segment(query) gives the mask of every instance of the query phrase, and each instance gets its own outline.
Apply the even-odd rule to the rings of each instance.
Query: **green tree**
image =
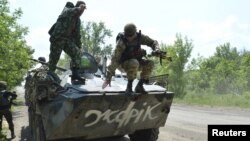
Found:
[[[221,94],[233,93],[237,94],[241,93],[240,90],[245,86],[241,85],[244,83],[240,83],[241,79],[240,73],[238,73],[240,70],[240,59],[241,61],[240,53],[238,52],[236,47],[232,47],[229,42],[219,46],[216,49],[215,55],[210,59],[213,59],[217,61],[214,61],[214,68],[212,76],[212,80],[211,84],[213,87],[215,91],[213,92]]]
[[[15,10],[12,14],[9,8],[9,4],[7,0],[0,0],[0,55],[0,80],[2,80],[7,81],[9,88],[12,88],[20,84],[23,80],[23,78],[29,68],[31,68],[32,64],[29,60],[28,58],[32,58],[31,57],[34,51],[26,43],[26,39],[25,41],[24,37],[28,32],[28,28],[26,27],[22,27],[22,26],[18,24],[17,20],[21,17],[22,13],[22,11],[20,8]]]
[[[71,59],[69,55],[65,54],[64,54],[63,58],[59,58],[61,59],[59,60],[57,66],[65,69],[70,69],[70,63]],[[56,73],[60,75],[61,74],[64,72],[57,69],[56,72]]]
[[[188,65],[187,70],[185,74],[186,78],[188,81],[187,85],[189,86],[188,89],[188,90],[192,91],[196,91],[198,93],[204,92],[208,87],[209,89],[209,83],[208,78],[209,80],[209,76],[206,72],[206,70],[202,65],[202,64],[206,59],[204,57],[200,56],[199,55],[197,59],[193,58],[190,64]]]
[[[247,91],[250,91],[250,51],[244,51],[242,54],[241,65],[241,69],[243,74],[242,74],[244,78],[245,78],[247,83],[246,88]]]
[[[204,60],[201,64],[199,69],[199,73],[201,77],[198,79],[202,79],[206,81],[206,88],[210,87],[213,93],[222,94],[232,93],[236,93],[238,94],[243,92],[241,91],[245,88],[246,82],[244,79],[241,68],[241,56],[239,52],[237,51],[236,47],[232,47],[229,42],[216,47],[216,51],[213,56],[210,57]],[[198,85],[197,89],[201,89],[203,87],[199,85]],[[199,81],[194,82],[194,81],[190,83],[199,83]]]
[[[249,91],[250,89],[250,64],[249,66],[250,62],[250,51],[247,51],[245,50],[243,51],[241,56],[242,56],[240,68],[241,71],[238,73],[242,74],[242,77],[245,78],[246,84],[246,91]]]
[[[191,41],[186,37],[183,39],[180,33],[176,35],[176,40],[174,44],[175,45],[171,45],[167,46],[163,44],[161,47],[161,49],[167,51],[169,56],[171,56],[173,61],[167,65],[166,64],[165,66],[166,62],[163,62],[164,65],[157,69],[157,72],[164,73],[169,73],[169,85],[168,85],[170,90],[175,92],[176,94],[176,96],[181,97],[185,96],[186,92],[185,93],[186,82],[187,84],[185,77],[184,79],[184,74],[185,66],[188,61],[188,59],[191,55],[191,54],[193,47],[192,41]]]
[[[250,73],[249,69],[250,55],[249,51],[238,52],[236,47],[232,47],[230,43],[226,43],[216,47],[216,51],[213,56],[205,59],[194,59],[188,68],[187,78],[189,81],[189,90],[199,93],[203,92],[204,93],[227,94],[237,94],[237,95],[241,94],[245,91],[249,90],[250,82]],[[199,65],[197,66],[197,61]]]
[[[89,53],[95,57],[103,57],[105,56],[109,58],[111,56],[112,50],[112,45],[110,44],[107,45],[105,42],[107,37],[112,37],[111,30],[107,29],[104,23],[102,22],[97,23],[95,22],[86,22],[86,24],[82,24],[81,31],[81,39],[83,46],[84,52],[88,52]],[[66,54],[65,53],[63,58],[59,60],[58,66],[68,68],[70,59],[68,55]]]
[[[105,42],[107,37],[111,37],[112,35],[112,31],[106,28],[105,24],[102,22],[97,23],[95,22],[87,22],[87,23],[82,25],[82,27],[81,31],[83,47],[84,51],[89,53],[93,55],[94,56],[105,56],[109,57],[111,55],[112,49],[112,45],[110,44],[107,45]]]

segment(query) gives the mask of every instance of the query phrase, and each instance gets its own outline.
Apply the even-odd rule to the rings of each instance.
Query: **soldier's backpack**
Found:
[[[55,27],[57,23],[58,22],[54,23],[50,29],[49,28],[48,34],[51,35],[52,35],[52,34],[54,31]],[[74,8],[74,4],[71,2],[67,2],[63,10],[63,12],[65,8]]]
[[[2,106],[6,106],[10,105],[10,104],[9,100],[5,97],[4,96],[4,92],[0,92],[0,108]]]

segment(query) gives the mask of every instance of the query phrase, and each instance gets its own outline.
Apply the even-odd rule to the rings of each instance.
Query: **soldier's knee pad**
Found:
[[[139,67],[139,62],[135,59],[130,59],[126,61],[125,61],[122,66],[126,72],[131,71],[137,71]]]
[[[130,59],[130,61],[129,59],[127,64],[130,69],[130,67],[133,68],[138,68],[139,67],[139,63],[138,60],[134,59]]]

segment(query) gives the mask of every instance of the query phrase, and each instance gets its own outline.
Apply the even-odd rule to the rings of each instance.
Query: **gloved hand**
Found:
[[[108,84],[111,88],[111,82],[112,74],[109,72],[107,72],[106,80],[104,82],[102,86],[102,89],[106,88]]]
[[[153,52],[160,53],[161,53],[161,49],[156,47],[155,51]]]
[[[106,88],[108,85],[111,87],[111,81],[109,80],[105,80],[102,86],[102,89]]]
[[[160,47],[157,40],[156,39],[153,43],[153,49],[154,51],[159,50],[160,50]]]

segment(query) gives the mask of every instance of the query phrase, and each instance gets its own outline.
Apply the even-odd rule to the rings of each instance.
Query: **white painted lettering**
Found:
[[[147,108],[143,109],[138,109],[134,108],[135,102],[130,102],[127,108],[124,110],[123,111],[117,110],[111,111],[113,110],[109,109],[108,110],[104,112],[97,110],[90,110],[86,112],[85,117],[86,118],[87,118],[93,115],[94,116],[96,117],[92,122],[85,124],[85,127],[89,127],[94,125],[101,121],[104,121],[110,124],[113,123],[118,123],[118,128],[122,128],[120,127],[125,126],[130,122],[137,123],[140,121],[144,121],[147,119],[152,120],[157,118],[158,116],[152,114],[154,109],[155,109],[162,103],[159,103],[151,107],[149,105],[146,107],[147,103],[146,102],[142,105]]]
[[[151,112],[152,114],[152,110],[159,106],[161,104],[159,103],[157,104],[151,108],[150,106],[146,108],[148,109],[147,110],[144,116],[143,121],[145,121],[145,119],[150,118],[148,119],[152,120],[156,118],[158,117],[156,116],[157,117],[152,117]]]
[[[85,114],[85,118],[86,118],[93,114],[96,115],[96,120],[91,123],[85,125],[85,127],[87,127],[91,126],[95,124],[99,121],[102,116],[102,115],[101,111],[95,110],[90,110]]]

